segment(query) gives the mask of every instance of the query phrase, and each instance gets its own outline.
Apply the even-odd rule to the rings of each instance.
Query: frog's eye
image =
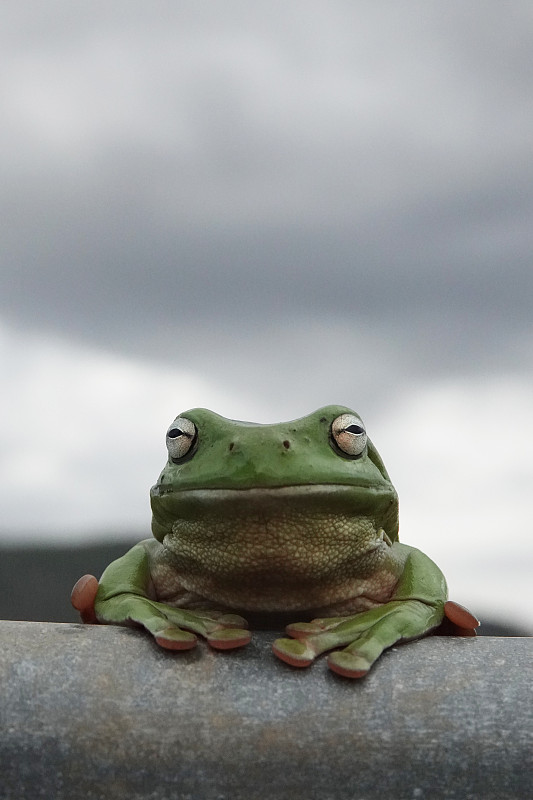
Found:
[[[352,414],[342,414],[334,420],[331,426],[331,434],[338,448],[345,453],[351,456],[357,456],[361,454],[366,447],[367,439],[367,435],[360,418]]]
[[[197,429],[193,422],[183,417],[178,417],[172,424],[166,434],[166,444],[169,455],[172,460],[179,460],[189,453],[195,443],[197,435]]]

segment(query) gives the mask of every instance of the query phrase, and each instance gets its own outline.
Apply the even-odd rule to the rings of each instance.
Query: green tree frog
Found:
[[[168,460],[151,492],[153,538],[144,540],[106,568],[99,582],[92,576],[83,576],[73,590],[72,602],[86,622],[143,626],[163,648],[183,650],[196,646],[198,634],[217,650],[241,647],[251,641],[246,620],[296,620],[286,627],[287,638],[278,638],[272,646],[276,656],[294,667],[308,667],[319,654],[329,650],[328,666],[336,673],[351,678],[363,677],[384,650],[400,640],[417,638],[439,627],[446,614],[462,633],[471,633],[478,623],[466,609],[447,601],[446,580],[437,565],[420,551],[398,542],[398,498],[382,460],[367,434],[362,418],[347,407],[331,405],[293,422],[264,425],[229,420],[203,408],[180,413],[166,433]]]

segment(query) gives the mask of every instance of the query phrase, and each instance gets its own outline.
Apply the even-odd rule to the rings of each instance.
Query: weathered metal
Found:
[[[116,627],[22,622],[0,622],[0,797],[4,800],[46,797],[58,800],[131,798],[200,798],[247,798],[366,800],[374,798],[482,798],[488,800],[531,797],[533,782],[533,712],[530,694],[533,674],[533,638],[427,638],[384,654],[368,677],[356,682],[332,675],[321,660],[309,669],[295,670],[274,659],[269,648],[277,633],[256,632],[249,647],[227,655],[198,645],[204,652],[173,653],[162,650],[143,632]]]

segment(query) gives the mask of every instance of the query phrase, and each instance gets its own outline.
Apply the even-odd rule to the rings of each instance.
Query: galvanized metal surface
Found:
[[[363,681],[349,681],[328,673],[323,659],[307,670],[296,671],[274,659],[269,648],[276,634],[255,632],[252,644],[239,652],[216,653],[201,645],[194,651],[179,654],[162,651],[142,632],[113,627],[21,622],[0,622],[0,796],[1,800],[103,798],[198,799],[257,798],[348,800],[444,798],[496,800],[533,797],[533,715],[531,698],[533,638],[429,638],[388,651]]]

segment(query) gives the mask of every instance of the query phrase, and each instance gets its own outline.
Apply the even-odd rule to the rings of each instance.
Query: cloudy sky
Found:
[[[533,422],[533,5],[525,2],[363,2],[323,0],[106,2],[4,0],[0,12],[0,228],[0,358],[2,370],[0,429],[0,541],[83,541],[111,530],[121,535],[149,535],[148,491],[165,461],[164,432],[178,412],[200,404],[232,418],[269,422],[300,417],[323,404],[344,403],[360,412],[401,496],[401,539],[423,549],[445,569],[453,597],[474,609],[531,626],[533,548],[530,521]]]

